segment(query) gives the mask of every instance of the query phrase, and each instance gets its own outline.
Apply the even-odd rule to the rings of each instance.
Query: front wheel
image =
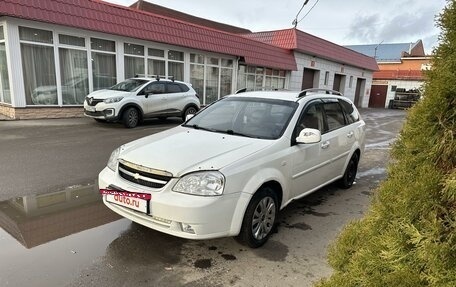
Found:
[[[124,111],[122,119],[123,121],[124,126],[127,128],[132,128],[136,127],[139,122],[140,118],[139,112],[136,108],[132,107],[131,107]]]
[[[266,187],[259,190],[252,198],[245,213],[240,233],[236,239],[241,243],[247,245],[252,248],[257,248],[266,243],[272,232],[276,221],[276,217],[278,213],[278,201],[276,193],[270,188]]]
[[[339,181],[339,186],[342,188],[347,189],[351,187],[355,181],[356,176],[357,172],[358,164],[359,159],[357,154],[355,153],[354,153],[351,158],[347,166],[343,176]]]

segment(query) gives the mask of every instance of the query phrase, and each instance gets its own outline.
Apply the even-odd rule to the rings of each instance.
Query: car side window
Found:
[[[167,93],[181,93],[182,91],[180,87],[177,83],[170,83],[168,84],[167,85]]]
[[[160,94],[165,93],[165,83],[162,83],[154,82],[146,86],[140,94],[146,94],[144,95],[153,94]]]
[[[341,99],[339,99],[339,103],[340,103],[345,113],[346,117],[347,121],[348,119],[348,124],[351,124],[355,122],[359,121],[360,117],[358,113],[355,108],[354,108],[352,103],[349,102]]]
[[[332,102],[326,102],[323,104],[325,115],[328,131],[331,131],[342,127],[346,125],[345,120],[344,114],[341,107],[338,102],[334,101],[335,102],[331,101]]]
[[[182,92],[186,92],[189,91],[189,87],[188,86],[184,84],[178,83],[178,84],[180,87]]]
[[[302,114],[297,126],[295,136],[296,138],[304,128],[310,128],[319,130],[323,135],[324,131],[324,124],[322,106],[321,102],[317,102],[311,103],[308,107],[307,106]]]

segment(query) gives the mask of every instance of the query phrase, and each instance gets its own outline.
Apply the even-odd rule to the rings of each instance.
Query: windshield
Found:
[[[188,121],[183,126],[206,130],[214,132],[219,132],[236,135],[264,139],[277,139],[282,135],[295,111],[298,104],[294,102],[281,100],[239,97],[229,97],[221,100],[209,106]]]
[[[150,81],[146,80],[140,79],[128,79],[109,88],[109,90],[115,90],[129,92],[133,92],[140,88],[142,85]]]

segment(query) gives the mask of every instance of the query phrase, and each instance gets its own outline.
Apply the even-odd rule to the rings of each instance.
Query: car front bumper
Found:
[[[110,104],[100,103],[95,106],[89,106],[85,100],[84,105],[84,114],[85,116],[97,119],[101,119],[111,121],[115,121],[118,119],[118,115],[119,109],[115,104]]]
[[[161,232],[180,237],[190,239],[206,239],[238,235],[242,222],[243,215],[250,199],[250,195],[242,192],[226,194],[219,196],[198,196],[185,194],[174,192],[171,189],[177,181],[177,179],[173,179],[161,189],[154,189],[154,190],[131,183],[119,177],[118,174],[106,167],[99,175],[99,189],[108,189],[114,186],[123,190],[141,193],[148,193],[152,195],[149,205],[150,214],[143,213],[135,210],[112,203],[107,201],[107,196],[103,195],[103,201],[106,206],[118,214],[135,222]]]

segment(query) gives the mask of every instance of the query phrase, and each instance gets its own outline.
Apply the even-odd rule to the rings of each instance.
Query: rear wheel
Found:
[[[193,106],[189,106],[191,107],[187,107],[184,112],[182,116],[182,120],[185,121],[186,121],[186,119],[187,115],[194,114],[197,112],[197,108]]]
[[[351,187],[355,181],[356,176],[357,172],[358,164],[359,159],[357,153],[354,153],[351,158],[347,166],[343,176],[339,181],[339,186],[342,188],[347,189]]]
[[[136,127],[140,120],[140,117],[139,112],[136,108],[132,107],[130,107],[125,110],[123,114],[122,121],[125,127],[128,128],[132,128]]]
[[[276,193],[270,187],[266,187],[260,189],[252,198],[247,208],[243,221],[240,233],[236,238],[240,243],[247,245],[252,248],[257,248],[263,245],[267,241],[273,230],[278,212],[278,201]]]

